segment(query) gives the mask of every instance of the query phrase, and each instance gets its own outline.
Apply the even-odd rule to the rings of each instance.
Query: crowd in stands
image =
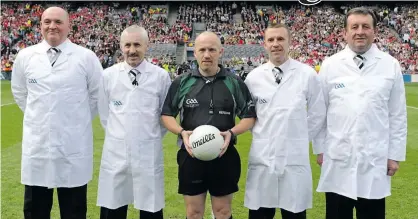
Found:
[[[179,5],[175,21],[169,22],[169,5],[154,5],[137,3],[92,3],[70,2],[59,5],[70,11],[71,29],[70,40],[94,51],[101,61],[104,68],[123,60],[119,48],[119,37],[122,30],[126,27],[134,23],[145,27],[149,32],[150,43],[158,44],[165,43],[174,44],[186,42],[192,44],[193,32],[193,22],[205,22],[207,30],[216,32],[224,45],[263,44],[263,31],[268,23],[285,23],[290,27],[292,34],[291,57],[315,67],[318,71],[323,60],[338,51],[345,47],[342,32],[344,14],[352,7],[357,5],[338,7],[322,4],[312,7],[308,7],[295,3],[291,5],[256,5],[246,2],[227,2],[198,4],[194,3]],[[405,73],[418,73],[418,3],[405,5],[400,5],[393,8],[383,5],[374,8],[379,19],[376,43],[380,48],[398,59]],[[10,70],[17,52],[21,49],[39,42],[42,38],[40,32],[40,17],[46,6],[39,3],[9,2],[2,4],[1,21],[2,25],[1,38],[2,71]],[[258,54],[251,57],[238,57],[228,60],[223,60],[224,64],[238,71],[249,66],[257,66],[267,61],[265,54]],[[159,55],[147,58],[152,62],[172,71],[177,68],[171,56]]]
[[[413,65],[415,65],[415,73],[418,73],[418,8],[418,4],[414,4],[407,8],[397,7],[392,11],[379,12],[382,14],[386,14],[384,21],[385,25],[389,24],[399,35],[401,39],[401,43],[395,44],[394,52],[391,54],[401,60],[402,67],[405,72],[408,73],[414,72]]]
[[[191,28],[178,21],[170,27],[167,21],[167,8],[152,8],[151,5],[129,6],[129,5],[122,9],[117,2],[112,5],[94,2],[96,3],[85,3],[82,5],[77,5],[70,3],[66,3],[60,6],[65,8],[70,12],[71,28],[69,39],[75,43],[95,51],[105,68],[121,60],[119,41],[121,30],[134,23],[144,26],[149,32],[150,43],[171,43],[175,44],[179,41],[184,40],[184,35],[191,35]],[[42,39],[40,32],[40,19],[45,6],[37,4],[16,2],[3,4],[1,18],[2,27],[1,47],[2,63],[12,63],[18,51],[23,48],[36,44]]]
[[[292,33],[291,57],[308,64],[318,69],[323,60],[338,51],[342,50],[345,46],[342,31],[344,15],[350,8],[348,7],[337,8],[325,5],[318,7],[308,8],[304,6],[296,4],[286,8],[276,5],[266,7],[260,6],[256,7],[242,3],[241,16],[244,23],[240,25],[232,24],[227,24],[230,31],[222,31],[225,24],[209,26],[208,30],[217,31],[221,39],[225,39],[225,44],[263,44],[263,30],[268,23],[285,23],[289,25]],[[380,22],[378,24],[378,33],[376,37],[376,43],[378,47],[400,60],[402,68],[405,73],[418,73],[418,40],[416,40],[418,24],[418,5],[412,5],[407,7],[397,7],[392,10],[385,6],[380,6],[375,8]],[[252,63],[263,58],[261,57],[253,57]],[[404,35],[404,40],[399,39],[399,35]],[[242,59],[249,59],[245,57]]]

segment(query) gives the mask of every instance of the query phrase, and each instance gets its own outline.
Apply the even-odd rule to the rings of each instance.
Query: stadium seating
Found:
[[[151,44],[148,51],[148,55],[151,56],[158,56],[167,55],[174,56],[175,54],[177,45],[175,44]]]
[[[148,30],[151,44],[148,53],[149,58],[159,65],[170,63],[174,66],[174,61],[179,64],[189,57],[182,57],[178,49],[182,49],[183,43],[192,45],[197,33],[203,30],[193,30],[193,23],[198,22],[209,31],[213,31],[218,34],[225,48],[225,53],[221,62],[231,64],[232,67],[241,68],[242,64],[236,66],[232,65],[238,59],[245,60],[244,65],[250,58],[252,65],[259,65],[266,61],[267,56],[263,48],[263,31],[268,23],[285,23],[289,25],[292,33],[291,57],[313,66],[319,66],[325,58],[342,49],[345,45],[342,34],[342,29],[344,14],[351,8],[359,5],[335,5],[321,4],[314,7],[306,7],[297,3],[263,4],[247,2],[216,2],[179,4],[174,2],[170,3],[148,4],[121,2],[90,3],[86,2],[62,2],[60,6],[66,8],[70,13],[72,28],[69,38],[74,42],[95,51],[105,67],[122,60],[119,48],[119,37],[121,32],[127,25],[136,24],[143,26]],[[399,60],[405,73],[418,73],[418,3],[400,4],[393,8],[386,5],[373,6],[379,19],[378,32],[376,42],[379,47]],[[20,49],[37,43],[42,39],[39,28],[40,16],[45,8],[52,5],[45,3],[4,2],[2,6],[1,20],[2,24],[1,50],[2,58],[2,63],[13,63],[14,58]],[[164,57],[164,61],[158,59]]]
[[[258,45],[225,45],[224,48],[224,53],[223,57],[226,59],[229,59],[235,57],[256,57],[263,53],[265,54],[264,48],[262,46]]]

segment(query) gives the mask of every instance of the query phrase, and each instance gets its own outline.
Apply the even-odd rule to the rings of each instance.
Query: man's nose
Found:
[[[203,54],[203,57],[206,58],[210,58],[210,52],[209,51],[205,51]]]
[[[57,24],[56,23],[52,21],[49,25],[49,28],[52,29],[56,28],[57,26]]]
[[[272,46],[274,47],[278,47],[280,44],[278,40],[274,40]]]
[[[130,46],[129,51],[130,54],[135,53],[136,53],[136,50],[134,46]]]
[[[356,29],[355,33],[361,35],[359,34],[364,34],[365,33],[365,29],[361,26],[360,26]]]

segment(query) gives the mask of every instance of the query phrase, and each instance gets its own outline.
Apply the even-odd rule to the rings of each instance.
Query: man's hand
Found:
[[[317,164],[320,166],[322,166],[323,160],[323,153],[319,154],[317,156]]]
[[[183,142],[187,151],[191,157],[195,157],[193,155],[191,146],[189,141],[190,135],[194,132],[190,131],[182,131],[181,134]]]
[[[388,168],[387,175],[392,176],[394,175],[399,168],[399,162],[397,161],[392,160],[388,159],[388,163],[387,166]]]
[[[219,133],[224,137],[224,145],[222,146],[222,150],[219,156],[219,157],[223,156],[223,155],[226,151],[230,143],[230,142],[232,135],[229,131],[227,131]]]

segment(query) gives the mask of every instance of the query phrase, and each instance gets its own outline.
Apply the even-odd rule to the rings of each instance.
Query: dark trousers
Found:
[[[385,219],[385,199],[372,199],[374,200],[359,198],[355,200],[333,193],[326,193],[326,219],[353,219],[353,208],[356,208],[356,219]]]
[[[50,219],[50,213],[52,208],[53,200],[53,189],[49,189],[45,187],[33,186],[29,186],[25,185],[24,200],[24,219]],[[57,188],[60,211],[60,219],[86,219],[87,209],[87,185],[83,185],[85,186],[70,188]]]
[[[273,219],[275,215],[276,211],[276,209],[274,208],[260,208],[257,210],[249,210],[249,219]],[[289,211],[282,209],[281,208],[281,213],[282,219],[306,219],[306,210],[298,213],[289,212]]]
[[[125,219],[127,218],[127,214],[128,206],[126,205],[116,209],[110,209],[102,207],[101,208],[100,215],[100,219]],[[140,213],[139,218],[142,219],[163,219],[163,210],[158,211],[154,213],[149,212],[140,210]]]

